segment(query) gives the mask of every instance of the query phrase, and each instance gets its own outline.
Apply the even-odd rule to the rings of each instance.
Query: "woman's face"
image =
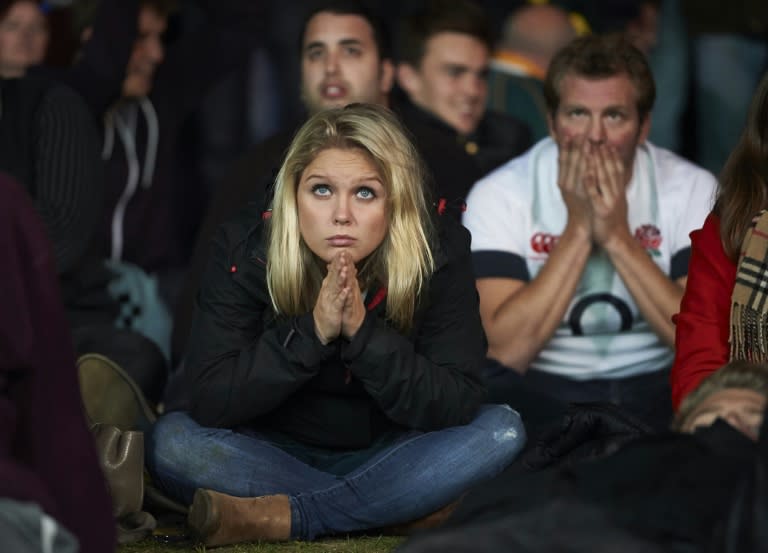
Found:
[[[0,76],[9,78],[22,76],[28,67],[41,63],[44,59],[48,41],[48,32],[46,18],[36,2],[22,0],[13,4],[9,9],[6,15],[0,22]]]
[[[321,151],[302,173],[297,190],[297,202],[300,233],[310,250],[322,260],[329,262],[341,251],[348,251],[356,263],[370,255],[383,241],[388,230],[387,195],[383,180],[375,165],[366,153],[358,149],[331,148]]]

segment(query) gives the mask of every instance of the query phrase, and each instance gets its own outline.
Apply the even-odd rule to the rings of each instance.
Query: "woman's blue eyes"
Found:
[[[330,189],[327,185],[323,185],[317,184],[319,185],[314,185],[312,188],[312,192],[316,195],[321,196],[325,196],[330,195]]]
[[[355,194],[359,199],[367,200],[375,198],[376,194],[372,188],[363,186],[356,190]],[[321,184],[315,184],[311,189],[313,194],[322,197],[326,197],[332,194],[331,188],[327,185]]]

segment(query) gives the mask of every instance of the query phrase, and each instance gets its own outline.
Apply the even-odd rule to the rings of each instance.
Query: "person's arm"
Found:
[[[653,262],[646,251],[632,236],[620,235],[604,247],[611,261],[634,300],[640,313],[659,337],[669,346],[674,346],[674,326],[672,318],[679,308],[686,282],[686,276],[673,281]]]
[[[477,287],[480,297],[480,310],[489,345],[488,356],[497,360],[502,364],[524,373],[531,362],[545,346],[561,323],[576,290],[591,250],[591,243],[588,232],[582,227],[567,225],[540,272],[530,282],[506,278],[478,278]]]
[[[97,132],[85,104],[74,92],[63,86],[56,85],[46,93],[37,109],[35,123],[35,175],[32,194],[35,207],[43,220],[53,243],[58,273],[63,274],[75,267],[90,246],[102,208],[102,168],[99,152]]]
[[[736,276],[736,266],[725,253],[720,237],[720,222],[716,215],[710,214],[701,229],[691,233],[692,246],[687,285],[681,303],[680,312],[676,315],[675,358],[671,373],[673,407],[677,409],[684,398],[706,377],[724,365],[729,360],[729,330],[731,295]]]
[[[604,248],[617,272],[633,298],[641,315],[663,342],[670,346],[674,346],[674,325],[671,318],[678,311],[685,287],[686,277],[672,280],[654,263],[644,248],[628,231],[626,233],[620,232],[605,244]]]
[[[312,313],[278,322],[269,322],[274,315],[265,283],[265,263],[250,255],[231,256],[230,249],[242,240],[245,231],[233,233],[234,225],[226,225],[220,229],[213,244],[213,252],[199,291],[184,369],[190,415],[205,426],[228,427],[244,423],[273,410],[315,375],[322,362],[338,351],[336,342],[324,347],[315,335]]]
[[[415,337],[410,339],[389,326],[384,320],[369,312],[360,328],[342,350],[342,358],[351,371],[390,419],[406,427],[428,431],[467,423],[473,417],[485,394],[480,375],[486,345],[478,312],[478,302],[470,260],[468,232],[456,223],[446,220],[447,231],[443,246],[448,259],[443,265],[438,258],[438,268],[428,284],[427,306]]]
[[[581,278],[592,248],[589,208],[582,182],[588,143],[569,141],[558,147],[558,163],[556,175],[562,205],[553,204],[548,208],[563,211],[564,229],[551,251],[548,245],[540,255],[547,255],[547,260],[534,278],[530,280],[525,259],[528,249],[525,220],[531,216],[529,207],[515,194],[509,196],[509,190],[530,188],[531,182],[523,182],[541,169],[527,170],[522,164],[544,155],[544,149],[556,146],[540,146],[537,155],[519,159],[515,168],[501,171],[491,178],[477,184],[470,195],[464,221],[473,235],[473,260],[476,272],[482,319],[489,343],[488,355],[508,367],[524,372],[550,339],[562,321]]]
[[[678,311],[685,284],[685,277],[672,281],[653,261],[643,246],[634,237],[629,228],[626,189],[627,178],[624,173],[624,166],[613,147],[601,144],[594,153],[594,166],[595,178],[588,181],[587,189],[593,213],[594,242],[605,251],[614,267],[633,298],[641,315],[661,339],[670,346],[674,346],[674,327],[671,317]]]

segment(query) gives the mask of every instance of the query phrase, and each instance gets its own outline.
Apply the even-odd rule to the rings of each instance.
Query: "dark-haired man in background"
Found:
[[[420,142],[422,133],[438,131],[450,137],[475,159],[480,174],[484,175],[510,159],[524,152],[531,144],[531,132],[524,123],[512,117],[486,109],[489,67],[494,41],[487,17],[479,6],[468,1],[434,3],[424,10],[413,13],[402,22],[398,44],[397,82],[408,98],[398,98],[395,108]]]

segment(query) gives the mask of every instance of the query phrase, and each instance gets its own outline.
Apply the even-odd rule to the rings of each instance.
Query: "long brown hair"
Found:
[[[752,217],[763,209],[768,208],[768,72],[763,77],[753,98],[745,127],[737,145],[730,155],[721,174],[719,191],[714,210],[720,218],[720,232],[725,251],[732,260],[737,261],[742,241],[749,227]]]

